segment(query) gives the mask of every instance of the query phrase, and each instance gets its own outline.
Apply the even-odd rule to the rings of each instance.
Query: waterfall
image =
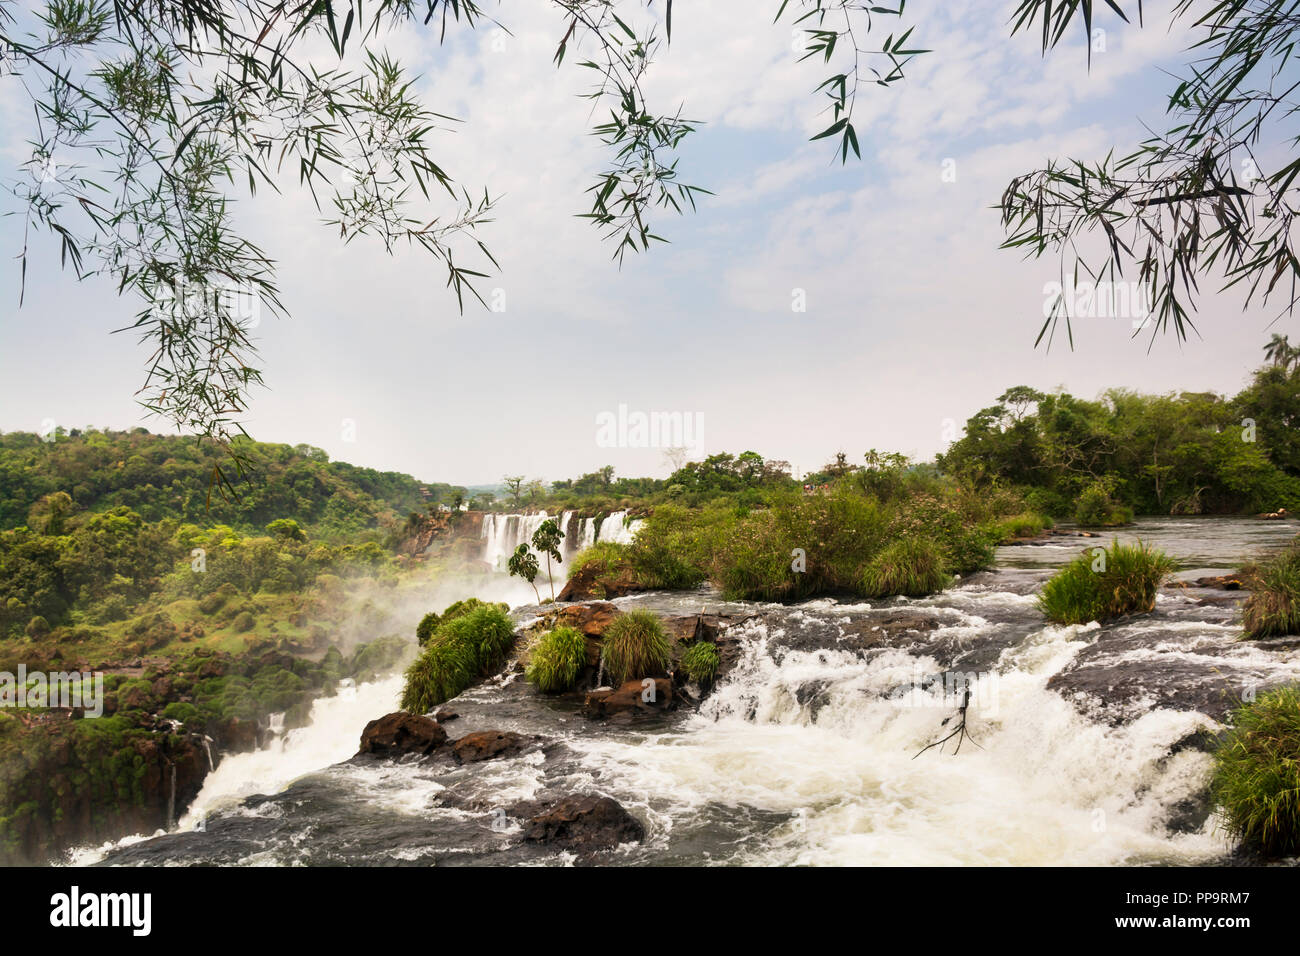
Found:
[[[529,542],[540,525],[549,518],[546,510],[533,514],[484,514],[479,535],[483,543],[482,560],[498,571],[505,571],[509,557],[520,544]],[[566,510],[559,516],[559,526],[562,536],[561,553],[563,562],[567,562],[575,554],[601,540],[630,545],[643,522],[642,518],[628,520],[626,511],[617,511],[603,518],[598,535],[594,516],[575,520],[576,511]]]
[[[402,675],[396,675],[359,685],[354,694],[318,698],[313,704],[307,724],[275,737],[257,751],[224,756],[219,769],[207,775],[200,792],[180,822],[180,829],[190,828],[207,813],[254,793],[276,793],[298,778],[346,759],[356,752],[361,731],[370,720],[395,709],[404,683]]]
[[[605,517],[601,525],[597,540],[603,542],[609,542],[626,545],[632,543],[638,530],[643,523],[643,519],[636,519],[628,520],[626,511],[617,511]]]
[[[203,740],[203,744],[210,772],[216,769],[211,748],[212,738],[204,734]]]
[[[529,542],[538,528],[549,516],[544,510],[534,514],[488,514],[484,516],[480,536],[485,542],[483,560],[495,570],[504,571],[510,554],[522,543]]]
[[[561,552],[563,560],[567,561],[576,551],[576,537],[573,533],[572,519],[576,512],[567,510],[562,513],[560,524],[560,529],[562,537]]]
[[[170,766],[170,790],[169,794],[166,825],[169,830],[175,822],[176,773],[176,767],[173,762]]]

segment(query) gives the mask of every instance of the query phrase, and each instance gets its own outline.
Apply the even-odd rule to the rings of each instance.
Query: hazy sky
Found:
[[[1261,359],[1273,311],[1241,311],[1238,297],[1203,299],[1199,340],[1132,338],[1129,321],[1099,317],[1076,322],[1074,347],[1034,348],[1047,284],[1058,276],[1055,259],[1030,262],[997,247],[1002,237],[993,207],[1010,177],[1058,155],[1097,159],[1113,145],[1124,153],[1143,137],[1142,120],[1158,127],[1186,37],[1168,30],[1167,5],[1148,3],[1145,30],[1104,15],[1105,47],[1086,70],[1082,28],[1044,60],[1035,33],[1008,38],[1012,0],[909,5],[916,43],[932,49],[894,89],[863,88],[857,122],[864,158],[841,167],[828,141],[807,142],[827,122],[812,91],[828,72],[820,63],[796,63],[790,24],[772,25],[776,0],[677,4],[672,47],[653,70],[654,101],[707,124],[681,150],[681,178],[713,189],[695,215],[659,217],[654,228],[672,242],[617,266],[589,223],[585,190],[605,159],[588,127],[587,70],[551,65],[562,22],[544,3],[503,3],[499,16],[513,33],[461,30],[442,47],[424,30],[390,38],[389,49],[424,75],[420,84],[430,108],[465,120],[459,131],[440,135],[438,159],[460,183],[503,196],[485,237],[503,267],[483,288],[502,291],[505,311],[457,310],[443,273],[429,256],[339,241],[287,175],[285,196],[242,203],[241,224],[275,258],[290,319],[265,319],[257,330],[268,388],[257,393],[246,426],[260,440],[319,445],[336,458],[438,480],[484,484],[514,472],[554,480],[612,464],[620,475],[666,474],[661,450],[601,447],[597,417],[617,410],[689,413],[703,425],[700,454],[751,449],[809,471],[843,450],[855,461],[871,446],[929,458],[966,418],[1015,383],[1094,396],[1107,387],[1236,391]],[[129,335],[109,332],[130,322],[139,304],[117,299],[108,280],[78,284],[58,267],[57,245],[34,240],[25,305],[17,307],[22,217],[0,219],[0,430],[36,430],[49,418],[63,425],[168,428],[134,404],[147,355]],[[27,158],[31,110],[8,79],[0,79],[6,176]],[[806,297],[806,312],[791,310],[797,288]]]

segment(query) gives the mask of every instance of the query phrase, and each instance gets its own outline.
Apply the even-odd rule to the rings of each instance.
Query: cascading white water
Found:
[[[593,545],[596,540],[596,528],[594,518],[585,518],[581,520],[578,540],[577,551],[581,551]]]
[[[752,808],[788,816],[789,821],[727,862],[808,865],[1104,865],[1125,862],[1202,863],[1229,848],[1209,824],[1199,832],[1171,836],[1163,827],[1171,806],[1203,786],[1211,758],[1190,748],[1169,757],[1169,746],[1207,722],[1198,714],[1159,709],[1118,728],[1092,722],[1046,685],[1049,678],[1086,644],[1087,632],[1097,627],[1045,627],[1003,654],[994,671],[993,707],[970,708],[970,738],[953,757],[954,743],[917,755],[954,727],[940,722],[955,711],[941,688],[900,699],[897,689],[941,668],[935,661],[892,649],[865,660],[847,650],[772,651],[764,623],[747,626],[743,660],[680,733],[634,739],[590,737],[570,741],[611,793],[639,804],[645,816],[669,831],[688,825],[710,806]],[[1025,600],[1021,595],[986,595],[982,599]]]
[[[547,512],[541,511],[535,514],[484,514],[479,538],[484,542],[483,560],[497,571],[504,571],[509,557],[520,544],[529,542],[538,528],[548,517]],[[569,547],[569,531],[576,512],[569,510],[561,513],[559,524],[563,542],[561,547],[562,559],[566,562],[575,554],[593,545],[598,541],[631,544],[644,519],[627,520],[627,511],[613,512],[602,519],[598,534],[595,518],[580,518],[573,547]]]
[[[561,552],[563,561],[567,561],[573,552],[568,546],[568,535],[570,526],[575,512],[571,510],[567,510],[562,513],[560,522],[561,542]]]
[[[273,794],[283,789],[299,777],[349,758],[357,752],[361,731],[367,722],[396,709],[404,679],[400,674],[347,689],[335,696],[318,698],[313,705],[306,725],[275,737],[267,746],[254,752],[224,756],[216,770],[208,775],[199,794],[179,823],[179,829],[192,828],[205,814],[256,793]]]
[[[520,544],[529,542],[538,528],[549,516],[544,510],[534,514],[484,514],[480,537],[485,540],[483,559],[496,571],[504,571],[509,557]]]
[[[528,542],[541,523],[547,519],[547,513],[543,511],[536,514],[484,514],[480,535],[484,543],[483,560],[497,570],[504,570],[506,561],[519,544]],[[561,514],[559,525],[564,543],[560,549],[566,562],[572,555],[593,545],[598,541],[631,544],[643,523],[643,519],[627,519],[627,511],[613,512],[602,519],[598,534],[596,518],[590,517],[580,519],[573,546],[569,548],[569,530],[576,512],[569,510]]]
[[[601,524],[597,540],[601,542],[609,542],[626,545],[632,543],[640,527],[643,523],[643,519],[636,519],[628,520],[626,511],[618,511],[607,516]]]

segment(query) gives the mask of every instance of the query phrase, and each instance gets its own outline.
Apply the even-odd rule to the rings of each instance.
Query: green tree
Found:
[[[520,503],[525,476],[521,475],[514,476],[503,476],[502,480],[507,492],[511,497],[513,505],[517,507]]]
[[[508,561],[508,571],[511,576],[519,576],[528,582],[534,589],[538,604],[541,604],[540,594],[536,588],[535,579],[539,571],[539,564],[537,556],[531,552],[527,543],[521,543],[512,554]]]
[[[547,574],[550,583],[552,602],[555,598],[554,581],[552,570],[552,559],[557,563],[562,562],[562,556],[560,550],[564,537],[555,519],[547,519],[541,523],[531,538],[532,547],[540,554],[545,555]]]

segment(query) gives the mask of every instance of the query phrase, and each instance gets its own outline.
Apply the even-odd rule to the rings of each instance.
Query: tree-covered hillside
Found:
[[[212,481],[216,465],[229,472],[229,451],[187,437],[155,435],[140,427],[131,431],[59,430],[45,437],[23,432],[0,433],[0,531],[26,525],[42,532],[47,521],[69,516],[61,512],[100,512],[124,505],[149,522],[172,518],[203,525],[224,524],[242,530],[260,529],[277,518],[292,518],[319,537],[352,533],[378,527],[387,519],[399,519],[444,499],[451,500],[464,490],[444,484],[424,484],[409,475],[332,462],[323,450],[306,445],[284,445],[242,440],[236,443],[237,452],[248,462],[245,480],[235,480],[234,494],[222,495]],[[49,498],[64,494],[68,500]]]

